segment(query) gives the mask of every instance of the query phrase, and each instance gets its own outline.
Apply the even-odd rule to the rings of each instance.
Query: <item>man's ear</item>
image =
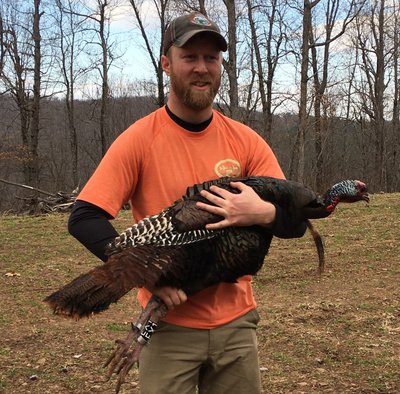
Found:
[[[170,74],[170,62],[169,58],[165,55],[162,55],[161,58],[161,65],[163,70],[166,74],[168,77]]]

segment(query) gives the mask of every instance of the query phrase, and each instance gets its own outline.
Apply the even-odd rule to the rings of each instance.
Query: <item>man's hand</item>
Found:
[[[172,287],[165,286],[167,287],[156,287],[148,290],[154,295],[160,298],[165,304],[168,308],[170,310],[177,306],[186,302],[187,296],[183,290]]]
[[[252,225],[271,226],[275,219],[276,213],[276,209],[274,205],[261,199],[253,189],[241,182],[231,182],[231,186],[239,190],[239,194],[232,193],[215,185],[211,186],[210,189],[213,193],[203,190],[201,191],[201,195],[215,205],[212,205],[200,202],[196,203],[198,207],[209,212],[224,217],[220,222],[207,224],[206,228],[210,230],[215,230],[231,226],[250,226]]]

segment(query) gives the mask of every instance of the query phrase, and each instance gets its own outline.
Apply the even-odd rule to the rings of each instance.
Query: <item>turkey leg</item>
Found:
[[[166,305],[156,296],[152,296],[148,303],[141,313],[136,323],[131,323],[131,329],[125,339],[116,341],[117,346],[104,365],[104,367],[109,366],[107,377],[109,380],[114,372],[119,376],[115,392],[118,393],[122,384],[123,384],[126,376],[134,364],[137,363],[142,349],[149,342],[150,338],[154,331],[160,318],[166,315],[167,309]],[[130,347],[135,339],[137,343],[133,350],[129,351]]]

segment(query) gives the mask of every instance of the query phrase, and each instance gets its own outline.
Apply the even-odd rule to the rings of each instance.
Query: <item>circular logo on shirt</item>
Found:
[[[242,173],[240,164],[237,160],[231,159],[224,159],[220,161],[215,165],[215,173],[220,177],[237,177],[241,176]]]

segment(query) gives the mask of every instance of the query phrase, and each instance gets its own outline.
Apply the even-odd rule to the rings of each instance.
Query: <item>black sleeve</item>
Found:
[[[304,221],[299,224],[300,225],[295,226],[291,225],[291,220],[289,214],[282,208],[278,205],[275,204],[276,210],[276,217],[274,225],[272,229],[273,235],[278,237],[287,239],[290,238],[299,238],[303,236],[307,228],[306,222]]]
[[[95,255],[105,262],[108,258],[105,254],[105,246],[116,237],[119,235],[110,222],[111,216],[105,211],[97,206],[81,200],[77,200],[74,205],[68,221],[68,231],[73,236]]]

